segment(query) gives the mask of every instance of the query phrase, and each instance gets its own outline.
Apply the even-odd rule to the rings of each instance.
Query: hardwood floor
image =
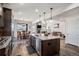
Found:
[[[28,45],[29,41],[28,43],[26,40],[21,40],[21,41],[14,43],[14,47],[12,52],[12,56],[37,56],[37,54],[33,48]]]
[[[14,44],[13,53],[12,51],[12,56],[38,56],[36,52],[33,48],[29,46],[27,41],[25,40],[21,40],[17,43],[16,41],[17,44]],[[73,46],[67,44],[65,47],[60,49],[60,56],[79,56],[79,52],[77,51],[79,48],[78,49]]]
[[[73,47],[72,49],[71,47],[66,45],[66,47],[61,49],[60,50],[60,56],[79,56],[79,52],[76,51],[77,48],[76,47],[73,51]]]

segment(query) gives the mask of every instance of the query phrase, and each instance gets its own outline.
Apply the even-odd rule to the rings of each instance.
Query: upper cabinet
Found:
[[[2,7],[0,18],[0,36],[11,36],[11,16],[12,14],[11,9]]]

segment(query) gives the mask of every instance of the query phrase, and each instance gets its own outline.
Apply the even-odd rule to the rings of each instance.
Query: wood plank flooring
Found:
[[[11,55],[14,56],[38,56],[36,52],[33,48],[29,46],[26,40],[21,40],[19,43],[15,42],[18,44],[14,44],[14,47]],[[60,56],[79,56],[79,53],[76,48],[75,49],[73,45],[71,48],[71,45],[66,45],[65,47],[60,49]],[[72,49],[72,47],[73,47],[73,48]]]
[[[26,40],[22,40],[19,42],[16,41],[16,43],[14,43],[14,47],[11,55],[14,56],[37,56],[37,54],[33,48],[28,45],[29,41],[28,43]]]

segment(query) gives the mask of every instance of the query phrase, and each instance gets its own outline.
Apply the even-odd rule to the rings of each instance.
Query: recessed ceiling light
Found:
[[[37,10],[36,8],[35,12],[39,12],[38,8]]]
[[[24,3],[20,3],[21,6],[25,4]]]

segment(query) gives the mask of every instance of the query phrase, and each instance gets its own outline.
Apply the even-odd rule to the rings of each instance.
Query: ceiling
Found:
[[[54,15],[54,19],[63,19],[70,18],[79,17],[79,6],[77,7],[72,9],[62,13],[55,16]]]
[[[31,22],[36,21],[39,18],[39,15],[43,16],[43,12],[46,12],[46,14],[49,14],[50,13],[50,8],[53,8],[53,12],[52,11],[53,15],[62,12],[63,11],[69,6],[70,6],[72,3],[7,3],[7,4],[4,4],[4,6],[8,7],[8,8],[11,8],[13,10],[13,16],[14,16],[14,19],[17,19],[17,20],[26,20],[26,21],[31,21]],[[37,10],[35,11],[35,10]],[[36,12],[37,11],[37,12]]]

